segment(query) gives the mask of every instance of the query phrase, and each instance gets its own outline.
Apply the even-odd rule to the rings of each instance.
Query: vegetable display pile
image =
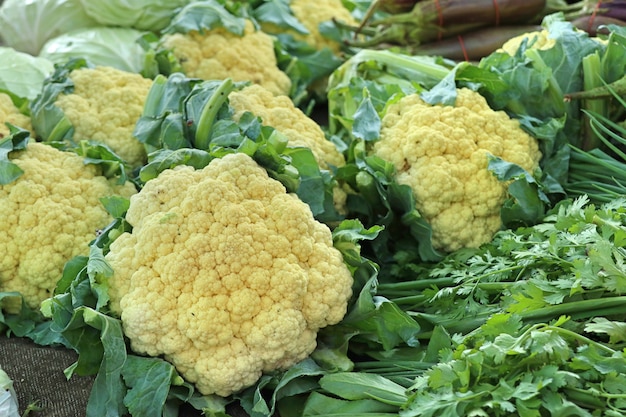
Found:
[[[221,0],[135,1],[32,0],[28,3],[5,0],[0,9],[0,181],[0,329],[5,337],[28,338],[34,344],[75,351],[77,362],[58,373],[94,378],[85,416],[179,416],[187,412],[222,417],[244,412],[251,417],[368,416],[374,417],[487,416],[622,416],[626,414],[626,33],[622,19],[626,1],[510,1]],[[0,357],[0,414],[31,413],[17,402],[10,375],[4,375]]]

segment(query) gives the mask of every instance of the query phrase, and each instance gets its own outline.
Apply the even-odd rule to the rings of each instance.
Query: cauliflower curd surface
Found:
[[[416,207],[433,230],[432,243],[435,248],[450,252],[466,247],[476,247],[491,240],[494,233],[501,228],[500,209],[507,196],[507,183],[499,181],[488,169],[488,153],[520,166],[531,173],[537,168],[541,157],[537,141],[521,129],[518,121],[510,118],[504,111],[494,111],[480,94],[469,89],[458,89],[458,95],[454,106],[431,105],[423,101],[418,94],[408,95],[390,106],[382,121],[380,140],[374,144],[373,152],[382,158],[393,163],[397,171],[397,182],[411,186],[416,199]]]
[[[89,254],[88,244],[96,237],[96,231],[106,226],[113,220],[101,203],[100,198],[115,195],[129,197],[137,191],[130,181],[121,186],[100,175],[97,166],[85,164],[82,157],[74,153],[64,152],[45,144],[31,142],[25,150],[11,152],[11,161],[20,167],[24,172],[17,180],[6,185],[0,185],[0,216],[3,220],[0,234],[0,291],[19,291],[30,308],[38,308],[42,301],[51,296],[66,262],[75,256]],[[16,312],[20,305],[12,302],[2,306],[9,312]]]
[[[74,141],[87,140],[93,140],[103,143],[109,147],[132,166],[137,167],[146,162],[147,155],[143,144],[132,135],[137,121],[143,112],[146,97],[152,85],[152,80],[145,78],[139,74],[128,72],[111,67],[102,66],[93,68],[80,68],[72,71],[69,76],[74,84],[74,89],[72,93],[59,95],[55,103],[63,112],[74,128]]]
[[[208,30],[202,33],[198,31],[191,31],[185,34],[181,33],[167,34],[163,36],[163,46],[172,50],[173,55],[179,60],[183,71],[187,76],[206,80],[231,78],[235,81],[249,81],[253,83],[262,85],[276,95],[288,95],[291,88],[291,80],[284,72],[279,69],[274,49],[274,40],[270,35],[262,31],[255,29],[251,21],[247,20],[245,27],[244,34],[240,36],[221,27]]]
[[[0,93],[0,122],[0,139],[10,134],[9,128],[4,124],[7,122],[26,130],[32,131],[31,119],[26,115],[22,114],[14,104],[10,96],[5,93]]]
[[[173,364],[184,378],[195,384],[201,393],[226,396],[254,384],[264,371],[284,369],[308,356],[315,348],[317,331],[322,327],[339,322],[345,314],[353,280],[339,251],[334,248],[330,228],[315,220],[308,206],[294,195],[287,193],[282,183],[270,178],[262,167],[245,154],[233,154],[214,160],[201,171],[182,166],[161,173],[132,198],[126,218],[133,228],[131,233],[124,233],[113,242],[106,257],[115,272],[109,280],[111,309],[119,314],[133,351],[154,356],[162,355]]]
[[[337,167],[345,165],[345,160],[343,155],[331,141],[327,139],[321,127],[312,119],[307,116],[302,110],[295,106],[292,100],[286,96],[275,96],[268,90],[258,85],[253,84],[238,91],[234,91],[229,94],[229,103],[235,111],[233,118],[238,121],[246,111],[250,112],[261,119],[263,124],[274,128],[282,133],[287,137],[289,146],[298,147],[306,147],[310,149],[321,168],[328,169],[330,165]]]
[[[315,1],[307,0],[291,0],[289,6],[293,14],[309,32],[308,34],[303,34],[292,31],[289,32],[297,39],[302,40],[313,46],[319,50],[327,47],[337,55],[341,53],[341,44],[337,41],[326,37],[320,30],[320,25],[326,22],[330,22],[334,19],[353,26],[357,26],[358,22],[344,5],[341,0],[319,0]]]
[[[498,50],[498,52],[504,52],[512,56],[516,54],[523,42],[526,42],[528,47],[540,50],[546,50],[551,48],[556,44],[556,40],[550,37],[550,32],[546,29],[530,32],[512,38],[506,41]]]

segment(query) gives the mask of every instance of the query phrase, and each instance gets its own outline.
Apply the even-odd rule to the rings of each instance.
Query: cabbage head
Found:
[[[39,56],[61,65],[74,58],[83,58],[95,66],[107,66],[130,72],[140,73],[143,69],[146,52],[137,41],[145,32],[130,28],[114,27],[105,27],[101,26],[74,30],[50,40],[44,44]]]
[[[80,0],[85,11],[90,16],[102,25],[129,27],[157,32],[167,26],[176,10],[181,7],[191,2],[191,0],[84,0]]]
[[[0,47],[0,92],[8,92],[18,97],[33,100],[41,91],[45,78],[52,74],[54,70],[54,66],[52,62],[45,58],[33,56],[10,47]]]
[[[19,51],[28,53],[32,55],[38,55],[41,48],[46,41],[59,35],[75,29],[97,25],[97,22],[86,13],[81,4],[80,0],[4,0],[0,8],[0,38],[6,46],[12,47]]]

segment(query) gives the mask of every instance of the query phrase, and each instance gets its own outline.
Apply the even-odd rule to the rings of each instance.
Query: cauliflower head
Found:
[[[510,118],[505,112],[492,110],[484,98],[478,92],[463,88],[458,90],[455,106],[430,105],[422,100],[418,94],[408,95],[391,105],[383,117],[380,138],[373,146],[373,153],[392,163],[397,171],[397,182],[411,186],[416,199],[416,207],[433,229],[432,243],[435,248],[450,252],[465,247],[476,247],[491,240],[495,232],[501,227],[500,210],[507,196],[507,184],[498,180],[488,169],[488,153],[518,165],[532,173],[538,166],[541,155],[537,141],[520,128],[519,122]]]
[[[526,41],[529,46],[535,49],[544,50],[550,49],[556,44],[556,40],[550,37],[550,32],[546,29],[539,30],[527,33],[514,37],[506,41],[498,51],[499,52],[504,52],[512,56],[514,56],[524,41]]]
[[[308,34],[297,33],[294,29],[286,32],[291,34],[294,38],[305,42],[319,50],[328,47],[334,54],[338,55],[341,51],[342,45],[338,42],[323,35],[319,29],[319,25],[325,22],[335,19],[349,25],[354,26],[358,25],[357,21],[347,8],[345,8],[341,0],[320,0],[316,1],[304,0],[290,0],[289,6],[293,14],[304,27],[308,30]],[[275,27],[271,24],[262,24],[264,29],[271,33],[280,33],[285,31]]]
[[[261,119],[263,124],[274,128],[284,134],[287,138],[290,146],[300,146],[310,148],[321,168],[328,169],[330,165],[338,167],[345,165],[345,160],[343,155],[332,142],[327,139],[321,127],[296,106],[288,96],[275,96],[268,90],[258,85],[253,84],[238,91],[234,91],[229,94],[229,102],[234,111],[233,117],[237,122],[245,112],[250,112]]]
[[[188,76],[207,80],[231,78],[235,81],[249,81],[253,83],[262,85],[276,95],[288,95],[291,88],[291,80],[284,72],[279,69],[274,49],[274,39],[266,33],[256,29],[251,21],[246,20],[244,34],[240,36],[220,27],[203,32],[191,31],[185,34],[179,33],[163,35],[163,47],[172,50],[173,55],[180,61],[183,72]]]
[[[96,237],[96,231],[106,226],[113,220],[100,201],[102,197],[116,195],[129,197],[137,191],[130,182],[120,185],[100,175],[99,167],[85,164],[82,157],[74,153],[61,151],[46,144],[30,142],[25,150],[15,151],[10,154],[11,161],[23,170],[23,174],[15,181],[6,185],[0,185],[0,215],[3,220],[0,232],[0,291],[19,291],[28,305],[36,309],[42,301],[51,296],[66,262],[75,256],[89,254],[88,244]],[[3,305],[9,312],[16,312],[20,302]]]
[[[124,233],[113,242],[106,257],[114,272],[108,283],[112,311],[120,315],[124,329],[134,351],[153,356],[162,355],[175,366],[182,376],[196,385],[200,393],[227,396],[255,383],[264,371],[286,368],[308,356],[315,348],[317,331],[322,327],[339,322],[345,314],[353,280],[338,250],[334,248],[330,229],[314,219],[308,206],[274,180],[251,158],[243,154],[229,154],[198,171],[184,165],[163,172],[132,197],[126,219],[133,227],[132,233]]]
[[[9,128],[4,124],[7,122],[26,130],[32,131],[31,120],[27,115],[22,114],[14,104],[10,96],[5,93],[0,93],[0,139],[10,134]]]
[[[74,128],[74,141],[93,140],[106,144],[123,159],[135,168],[146,162],[146,151],[144,145],[133,136],[133,131],[136,123],[142,114],[146,98],[152,84],[152,80],[145,78],[139,74],[125,71],[111,67],[100,66],[93,68],[80,68],[72,71],[69,76],[75,85],[72,93],[59,95],[55,103],[63,112]]]

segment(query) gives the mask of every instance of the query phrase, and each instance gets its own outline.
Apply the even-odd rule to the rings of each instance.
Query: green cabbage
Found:
[[[143,30],[148,30],[157,32],[167,26],[176,9],[185,5],[192,0],[80,0],[85,11],[94,19],[103,25],[130,27]]]
[[[26,53],[20,52],[10,47],[0,47],[0,91],[11,93],[16,96],[32,100],[39,94],[43,84],[44,79],[54,71],[54,64],[46,58],[36,57]]]
[[[96,21],[87,15],[81,4],[80,0],[5,0],[0,7],[0,37],[5,45],[12,47],[19,51],[26,52],[32,55],[38,55],[41,48],[46,41],[59,35],[75,29],[97,25]]]
[[[130,28],[112,27],[94,27],[74,30],[47,41],[40,53],[40,57],[44,57],[57,64],[64,64],[74,58],[82,58],[96,66],[108,66],[131,72],[140,73],[144,67],[145,51],[137,41],[145,32]]]

